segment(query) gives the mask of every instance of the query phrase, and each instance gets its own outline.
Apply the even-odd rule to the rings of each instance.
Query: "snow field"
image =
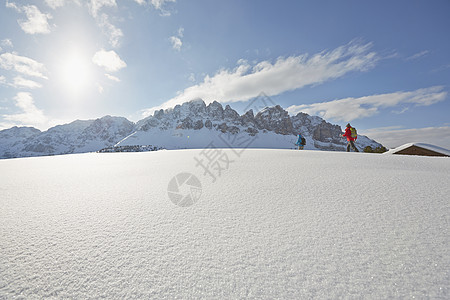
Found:
[[[239,158],[231,149],[220,150],[232,161],[215,181],[196,164],[195,158],[202,158],[202,150],[181,150],[134,153],[83,154],[49,157],[0,160],[0,298],[104,298],[113,299],[136,298],[203,298],[212,299],[235,298],[372,298],[449,298],[450,245],[449,224],[450,162],[448,158],[396,156],[383,156],[374,154],[310,151],[246,149]],[[169,200],[167,189],[169,181],[182,171],[194,174],[202,182],[202,193],[199,201],[189,207],[178,207]]]

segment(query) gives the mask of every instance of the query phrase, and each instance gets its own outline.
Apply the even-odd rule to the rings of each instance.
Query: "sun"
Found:
[[[73,93],[81,93],[89,87],[92,82],[93,76],[93,71],[91,67],[91,63],[90,59],[81,52],[76,51],[72,51],[65,56],[61,57],[60,61],[60,65],[58,66],[60,78],[60,83],[64,89]]]

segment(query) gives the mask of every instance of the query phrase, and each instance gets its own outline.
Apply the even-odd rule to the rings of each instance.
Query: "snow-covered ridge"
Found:
[[[99,119],[93,120],[77,120],[68,124],[55,126],[43,132],[33,128],[25,127],[20,128],[16,127],[6,130],[0,131],[0,158],[23,157],[90,152],[99,150],[106,147],[114,145],[119,140],[132,133],[135,127],[134,123],[122,117],[116,117],[106,116]]]
[[[315,150],[330,150],[341,151],[345,149],[346,140],[341,137],[342,131],[340,126],[331,124],[319,117],[300,113],[292,117],[280,106],[267,107],[256,113],[251,109],[240,115],[228,105],[224,107],[216,101],[206,105],[204,101],[197,99],[169,109],[156,111],[153,115],[139,121],[135,124],[125,118],[107,116],[94,120],[78,120],[68,124],[55,126],[44,132],[28,127],[14,127],[0,132],[0,158],[22,157],[91,152],[116,145],[125,146],[153,145],[157,147],[168,149],[174,149],[216,147],[227,147],[273,148],[290,149],[295,148],[296,136],[299,132],[307,139],[306,149]],[[382,145],[364,136],[359,136],[357,145],[362,150],[366,145],[375,148]]]

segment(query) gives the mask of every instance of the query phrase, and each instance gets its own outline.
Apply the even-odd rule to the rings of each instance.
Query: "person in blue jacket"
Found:
[[[301,134],[300,132],[298,135],[298,140],[296,144],[297,146],[298,144],[298,150],[302,150],[306,144],[306,138],[305,140]]]

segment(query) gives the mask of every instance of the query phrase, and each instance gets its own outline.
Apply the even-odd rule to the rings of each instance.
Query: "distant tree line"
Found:
[[[370,146],[366,146],[363,150],[364,152],[369,153],[383,153],[387,151],[388,151],[386,147],[383,146],[379,147],[378,147],[374,149]]]
[[[165,148],[149,145],[132,145],[128,146],[116,146],[104,148],[96,152],[101,153],[124,152],[142,152],[155,151],[162,150]]]

